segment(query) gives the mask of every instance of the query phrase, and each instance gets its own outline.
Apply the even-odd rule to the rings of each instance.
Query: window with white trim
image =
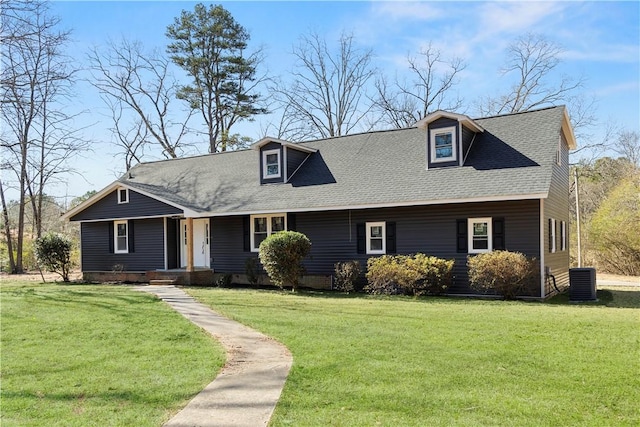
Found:
[[[558,145],[556,152],[556,163],[557,165],[561,165],[562,163],[562,138],[560,135]]]
[[[270,235],[277,232],[286,230],[286,214],[273,214],[271,215],[251,215],[250,219],[251,229],[251,250],[256,253],[259,249],[260,243]]]
[[[549,250],[551,253],[555,253],[557,249],[556,246],[556,235],[557,237],[556,228],[556,220],[552,218],[551,220],[550,218],[549,231],[550,235],[549,240]]]
[[[366,222],[366,254],[386,254],[386,222]]]
[[[124,220],[125,221],[114,221],[114,253],[128,253],[128,221]]]
[[[118,198],[118,204],[122,204],[130,202],[129,201],[129,192],[127,188],[121,188],[117,190]]]
[[[482,253],[487,253],[493,251],[492,232],[492,218],[468,218],[468,252],[473,254]]]
[[[457,157],[456,140],[456,127],[447,127],[449,128],[431,129],[430,136],[430,142],[431,162],[433,163],[440,162],[455,161]]]
[[[263,169],[263,179],[277,178],[281,177],[280,154],[280,149],[274,149],[272,150],[267,150],[263,151],[262,155]]]
[[[562,251],[566,251],[567,247],[567,234],[566,223],[565,221],[561,221],[560,226],[560,231],[561,237],[560,235],[561,241],[561,245],[560,250]]]

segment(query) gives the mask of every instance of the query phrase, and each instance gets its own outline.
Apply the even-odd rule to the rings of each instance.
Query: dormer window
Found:
[[[118,198],[118,204],[122,204],[129,203],[129,193],[127,188],[121,188],[117,190]]]
[[[431,147],[431,163],[456,161],[457,157],[456,131],[456,127],[448,127],[446,128],[432,129],[430,141]]]
[[[273,150],[267,150],[263,151],[262,155],[263,165],[263,179],[277,178],[281,178],[280,155],[280,150],[275,149]]]

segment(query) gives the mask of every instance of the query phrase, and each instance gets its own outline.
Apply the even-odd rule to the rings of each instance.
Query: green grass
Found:
[[[583,426],[635,426],[639,424],[640,380],[640,294],[637,290],[617,291],[600,291],[598,303],[570,304],[563,296],[548,303],[494,301],[444,298],[379,298],[307,292],[294,294],[272,291],[189,288],[188,292],[220,312],[280,340],[293,352],[294,364],[272,421],[271,426]]]
[[[3,427],[18,426],[159,426],[211,381],[224,362],[224,351],[212,338],[154,297],[119,286],[69,286],[11,282],[4,280],[1,289],[1,423]]]

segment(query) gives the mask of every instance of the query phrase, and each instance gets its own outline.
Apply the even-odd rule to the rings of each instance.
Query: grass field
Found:
[[[548,303],[495,301],[443,298],[378,298],[307,292],[296,294],[270,291],[189,288],[188,292],[220,312],[280,340],[293,352],[294,364],[271,424],[275,426],[634,426],[640,425],[640,293],[638,289],[600,290],[598,303],[570,304],[563,295]]]
[[[18,426],[159,426],[213,379],[224,362],[224,351],[213,339],[154,297],[119,286],[53,285],[3,280],[0,290],[1,336],[1,410],[0,423],[3,427]]]

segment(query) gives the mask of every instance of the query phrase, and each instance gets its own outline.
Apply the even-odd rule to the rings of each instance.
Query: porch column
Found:
[[[187,256],[187,262],[186,271],[190,272],[194,271],[194,265],[193,242],[193,218],[189,217],[186,220],[186,231],[187,235],[186,238],[187,242],[186,246]]]

